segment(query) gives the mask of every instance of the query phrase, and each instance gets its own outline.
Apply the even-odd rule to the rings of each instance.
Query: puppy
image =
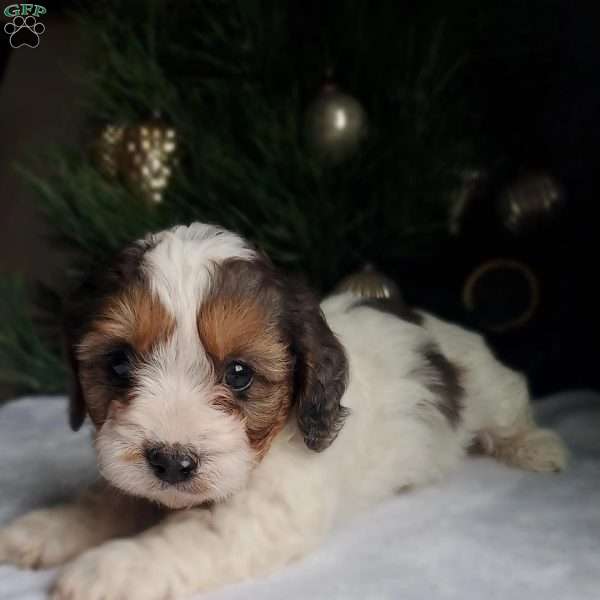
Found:
[[[239,236],[214,226],[197,223],[154,234],[124,250],[110,269],[89,279],[70,309],[68,344],[75,380],[70,409],[71,426],[78,430],[87,414],[92,421],[99,468],[104,483],[70,504],[30,513],[0,531],[0,560],[26,567],[48,567],[65,563],[50,594],[56,600],[165,600],[268,573],[308,553],[335,524],[407,487],[433,482],[456,466],[472,444],[508,464],[535,471],[556,471],[565,467],[566,451],[556,433],[535,427],[524,377],[498,364],[480,337],[396,302],[363,300],[348,294],[335,295],[319,305],[314,295],[301,284],[285,277]]]

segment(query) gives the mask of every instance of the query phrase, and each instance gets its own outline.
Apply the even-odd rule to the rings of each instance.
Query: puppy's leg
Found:
[[[290,501],[274,498],[272,493],[263,495],[242,493],[225,503],[209,508],[197,508],[171,513],[160,524],[133,538],[109,542],[85,553],[67,566],[59,576],[51,596],[52,600],[98,600],[108,598],[112,600],[164,600],[182,597],[192,593],[266,574],[304,554],[317,543],[327,525],[325,511],[315,506],[307,506],[291,508]]]
[[[478,436],[480,448],[486,453],[509,465],[537,472],[556,472],[566,468],[568,452],[559,435],[551,430],[539,428],[533,419],[528,388],[524,378],[519,374],[508,369],[491,358],[495,364],[487,365],[488,391],[483,395],[484,401],[490,403],[486,426],[480,432]]]
[[[74,502],[47,509],[35,510],[19,518],[0,530],[0,563],[9,563],[26,568],[45,568],[63,563],[84,551],[111,538],[135,533],[143,528],[143,522],[152,519],[154,508],[145,506],[134,499],[126,498],[113,489],[103,484],[87,492]]]
[[[467,432],[476,437],[478,449],[510,465],[534,471],[560,471],[567,465],[567,451],[558,434],[537,427],[532,416],[529,393],[526,381],[522,375],[502,365],[494,356],[481,336],[426,314],[424,325],[441,347],[444,354],[461,369],[461,383],[466,392],[462,414],[462,424]]]

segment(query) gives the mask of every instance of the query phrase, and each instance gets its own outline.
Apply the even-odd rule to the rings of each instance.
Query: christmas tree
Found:
[[[154,1],[97,3],[77,13],[86,43],[86,103],[89,120],[89,137],[77,147],[48,150],[54,174],[43,178],[31,171],[22,173],[36,189],[41,206],[59,242],[69,251],[69,280],[76,281],[86,270],[100,268],[120,246],[151,231],[195,220],[214,222],[246,235],[283,268],[303,274],[320,293],[328,293],[342,277],[371,261],[386,272],[410,258],[427,261],[447,242],[450,204],[464,171],[495,152],[484,144],[477,130],[481,113],[469,52],[486,24],[478,18],[476,3],[432,3],[415,8],[394,1],[264,2],[252,0],[167,3]],[[22,391],[59,391],[65,388],[65,370],[61,358],[60,330],[62,289],[26,290],[19,282],[4,280],[0,288],[0,378]]]

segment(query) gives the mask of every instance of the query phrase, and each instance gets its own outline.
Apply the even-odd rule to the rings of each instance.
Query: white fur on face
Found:
[[[207,225],[195,224],[189,227],[178,227],[149,238],[156,245],[145,255],[142,267],[149,283],[149,293],[156,295],[174,322],[174,328],[168,340],[155,347],[135,374],[136,385],[127,404],[112,403],[107,420],[100,427],[96,439],[99,466],[104,477],[117,487],[128,493],[157,501],[171,508],[182,508],[212,500],[221,500],[243,487],[254,464],[255,455],[249,444],[243,421],[238,415],[227,413],[216,401],[230,392],[216,380],[211,362],[202,346],[197,329],[198,310],[209,288],[211,272],[215,265],[227,258],[251,258],[254,254],[237,235]],[[170,485],[157,479],[145,459],[144,451],[151,445],[178,445],[190,448],[200,458],[196,476],[186,482]]]
[[[214,226],[198,223],[194,223],[189,226],[180,226],[151,236],[149,241],[156,246],[147,252],[144,259],[144,270],[150,280],[151,290],[159,299],[164,306],[175,318],[181,329],[195,330],[197,311],[209,287],[211,272],[215,265],[232,258],[251,259],[257,255],[238,235]]]
[[[207,359],[186,361],[180,355],[177,336],[166,345],[158,349],[150,361],[137,372],[138,383],[129,405],[115,410],[99,430],[96,440],[99,466],[103,476],[117,487],[128,493],[157,501],[171,508],[182,508],[212,500],[222,500],[243,487],[254,463],[254,455],[249,445],[243,422],[236,416],[216,407],[215,401],[228,391],[214,381]],[[154,445],[178,445],[189,447],[199,458],[198,470],[191,480],[174,485],[169,485],[157,479],[146,461],[144,453],[146,448]]]

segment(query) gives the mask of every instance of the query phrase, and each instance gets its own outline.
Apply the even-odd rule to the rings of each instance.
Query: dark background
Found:
[[[378,265],[397,280],[407,300],[484,332],[500,357],[528,374],[535,394],[543,394],[569,387],[600,387],[600,370],[597,365],[600,295],[596,281],[597,233],[600,200],[596,188],[600,141],[600,56],[594,3],[547,0],[526,2],[489,3],[489,18],[495,25],[476,40],[471,51],[472,69],[465,93],[482,95],[483,114],[478,115],[482,135],[494,137],[506,160],[495,166],[482,189],[469,206],[461,233],[440,250],[439,255],[418,261]],[[69,2],[50,4],[41,47],[11,50],[6,35],[0,33],[0,272],[23,272],[28,278],[54,284],[61,275],[61,256],[48,240],[43,220],[37,213],[31,192],[14,171],[14,162],[28,162],[28,154],[40,143],[77,141],[83,128],[83,111],[78,102],[79,39],[77,29],[64,11]],[[461,299],[465,278],[484,261],[499,257],[521,260],[534,271],[540,283],[540,305],[533,318],[522,327],[501,334],[487,329],[481,315],[466,311]],[[564,208],[557,220],[522,235],[510,235],[499,223],[497,214],[489,208],[491,199],[511,178],[534,169],[552,173],[561,183],[564,194]],[[319,9],[319,2],[298,3],[298,39],[309,40]],[[501,299],[510,293],[510,281],[498,281],[492,295]]]

